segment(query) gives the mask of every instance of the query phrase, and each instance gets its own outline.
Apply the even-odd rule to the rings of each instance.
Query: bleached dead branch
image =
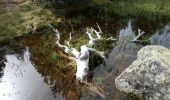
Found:
[[[55,28],[51,25],[49,23],[49,25],[56,34],[56,43],[59,48],[63,49],[63,51],[71,56],[73,56],[72,59],[76,61],[77,68],[76,77],[78,80],[83,81],[85,80],[83,79],[87,76],[89,68],[89,59],[90,53],[91,51],[96,53],[101,57],[104,59],[105,62],[106,57],[104,53],[105,52],[100,51],[96,49],[92,48],[96,43],[98,41],[112,41],[112,42],[116,41],[116,39],[112,37],[106,38],[101,36],[102,32],[102,31],[99,25],[96,22],[99,31],[95,30],[93,27],[89,28],[87,28],[86,34],[87,34],[89,39],[89,43],[80,47],[80,51],[79,51],[75,48],[70,48],[70,43],[72,39],[72,35],[73,34],[69,33],[69,40],[65,43],[67,43],[67,46],[60,43],[60,39],[61,33]],[[121,33],[119,37],[120,38],[129,37],[127,42],[139,42],[139,40],[138,40],[145,32],[138,29],[138,35],[136,36],[132,29],[130,22],[129,21],[128,27],[120,32]],[[120,40],[119,38],[118,40]]]
[[[49,26],[49,27],[53,28],[52,29],[56,34],[55,33],[56,37],[56,43],[59,48],[64,49],[65,54],[66,53],[70,53],[74,55],[76,58],[78,56],[80,52],[74,48],[69,48],[68,46],[64,45],[63,46],[60,42],[60,37],[61,33],[57,30],[59,29],[54,28],[50,23]],[[71,41],[72,37],[71,36],[71,32],[69,36],[69,41]]]
[[[140,40],[138,40],[145,32],[139,29],[138,30],[138,35],[131,41],[134,42],[138,42]]]
[[[69,40],[67,41],[67,45],[70,46],[70,42],[72,39],[72,33],[69,33]]]
[[[97,26],[99,30],[100,31],[98,31],[91,27],[90,29],[87,29],[86,34],[88,35],[89,39],[89,44],[85,45],[82,45],[80,51],[79,51],[75,48],[69,48],[70,43],[69,45],[69,43],[72,39],[71,33],[69,33],[69,41],[68,39],[67,44],[69,46],[64,45],[63,46],[60,42],[60,39],[61,33],[55,28],[51,25],[49,23],[49,27],[53,28],[52,29],[56,34],[56,43],[59,48],[63,49],[65,53],[73,55],[75,57],[72,57],[76,62],[77,67],[76,78],[81,81],[84,81],[84,77],[86,77],[88,73],[87,71],[89,70],[89,65],[88,67],[89,61],[89,54],[91,53],[88,53],[92,51],[98,54],[100,56],[105,60],[106,58],[104,54],[104,52],[99,51],[93,48],[88,47],[91,46],[91,47],[96,44],[94,43],[99,40],[104,40],[108,41],[112,40],[116,41],[114,40],[117,40],[112,37],[108,38],[102,38],[101,34],[102,32],[100,27],[97,23]],[[94,37],[92,36],[95,32],[96,37],[95,35],[96,38],[92,38]]]
[[[112,37],[108,38],[103,38],[101,35],[102,32],[100,26],[96,23],[99,30],[100,31],[95,30],[93,27],[89,28],[87,28],[86,35],[87,33],[89,40],[89,44],[87,45],[91,47],[96,44],[94,43],[97,41],[103,40],[110,41],[116,41],[116,39]],[[96,38],[93,37],[94,32],[96,34]]]

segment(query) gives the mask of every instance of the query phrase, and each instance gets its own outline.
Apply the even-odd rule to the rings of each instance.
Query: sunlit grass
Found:
[[[153,20],[161,18],[170,18],[170,1],[168,0],[123,0],[117,1],[113,0],[109,5],[104,6],[103,11],[104,12],[109,16],[118,15],[118,16],[127,17],[144,17],[148,19],[149,20]]]
[[[55,15],[48,9],[43,8],[39,6],[30,5],[32,4],[26,0],[25,2],[21,3],[18,1],[21,4],[15,4],[16,2],[9,2],[14,4],[12,4],[16,6],[12,8],[8,11],[4,8],[4,11],[0,11],[4,13],[0,13],[0,22],[1,20],[0,27],[0,41],[4,41],[4,40],[12,38],[17,35],[22,35],[28,33],[37,29],[40,27],[45,26],[48,22],[55,21]],[[6,6],[10,6],[10,4],[9,5]]]

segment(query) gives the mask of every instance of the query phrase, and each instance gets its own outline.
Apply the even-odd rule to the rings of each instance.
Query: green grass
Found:
[[[52,21],[55,21],[55,15],[48,9],[43,8],[39,6],[36,6],[32,5],[32,3],[27,0],[25,2],[20,3],[22,1],[24,0],[19,0],[20,2],[19,2],[20,4],[16,4],[16,2],[14,2],[11,4],[9,4],[9,8],[12,4],[13,5],[11,9],[10,7],[8,10],[4,8],[3,11],[1,8],[4,6],[0,7],[1,10],[0,15],[0,22],[1,20],[0,27],[0,42],[4,41],[5,40],[10,39],[17,35],[22,35],[28,33],[37,29],[41,27],[46,25],[48,23]],[[16,0],[12,0],[14,1]]]
[[[170,20],[170,1],[168,0],[112,0],[109,4],[105,6],[100,8],[102,11],[101,15],[98,16],[104,16],[106,14],[111,17],[111,16],[115,16],[115,15],[123,17],[127,17],[131,18],[134,17],[144,17],[148,19],[149,20],[151,20],[163,18],[169,18]]]

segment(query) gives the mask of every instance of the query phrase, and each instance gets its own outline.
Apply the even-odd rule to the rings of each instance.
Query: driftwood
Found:
[[[88,44],[85,44],[80,47],[80,51],[79,51],[75,48],[69,48],[70,46],[70,42],[72,39],[72,33],[69,33],[69,40],[67,41],[67,45],[64,45],[60,43],[60,38],[61,34],[58,30],[58,29],[53,27],[53,26],[49,24],[49,27],[53,28],[52,29],[56,34],[56,42],[57,46],[63,50],[63,51],[71,56],[70,58],[73,60],[75,60],[77,67],[76,78],[81,82],[83,82],[87,75],[88,75],[89,68],[88,64],[89,66],[89,59],[90,53],[88,52],[92,51],[96,53],[105,60],[106,58],[106,56],[105,56],[103,51],[100,51],[96,49],[92,48],[96,43],[96,42],[101,40],[110,41],[114,41],[118,40],[112,37],[106,38],[105,38],[100,35],[103,33],[99,25],[96,23],[99,30],[100,31],[95,30],[92,26],[91,28],[87,28],[86,34],[88,35],[89,40]],[[138,35],[129,42],[140,42],[142,41],[138,39],[146,32],[140,30],[139,28],[138,31]],[[94,33],[96,38],[92,37],[94,36]]]
[[[56,34],[56,39],[57,39],[56,43],[58,47],[62,49],[65,53],[72,55],[72,59],[76,61],[77,68],[76,77],[79,81],[83,82],[88,73],[89,69],[89,65],[88,67],[89,61],[89,55],[90,57],[89,52],[91,52],[92,51],[96,53],[100,56],[105,60],[106,56],[105,58],[104,52],[97,50],[91,47],[96,44],[95,43],[95,42],[100,40],[104,40],[108,41],[113,40],[113,41],[117,40],[111,37],[109,38],[103,38],[101,35],[102,32],[100,26],[97,24],[99,31],[98,31],[93,28],[92,27],[87,29],[86,34],[88,35],[89,39],[89,43],[85,45],[82,45],[80,48],[82,49],[79,51],[75,48],[69,48],[70,42],[72,39],[71,33],[69,33],[69,41],[67,41],[67,46],[60,43],[60,39],[61,33],[57,30],[59,29],[54,28],[53,26],[49,24],[49,27],[53,28],[52,29]],[[95,38],[91,35],[95,34],[96,36],[96,38]]]
[[[134,42],[138,42],[140,40],[138,40],[145,32],[139,29],[138,30],[138,35],[131,41]]]

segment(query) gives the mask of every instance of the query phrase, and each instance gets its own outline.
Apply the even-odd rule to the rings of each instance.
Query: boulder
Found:
[[[143,47],[138,53],[137,58],[133,63],[118,76],[115,80],[115,84],[118,89],[123,92],[142,96],[147,100],[170,100],[170,49],[168,49],[162,46],[155,45],[151,45],[149,46]]]

